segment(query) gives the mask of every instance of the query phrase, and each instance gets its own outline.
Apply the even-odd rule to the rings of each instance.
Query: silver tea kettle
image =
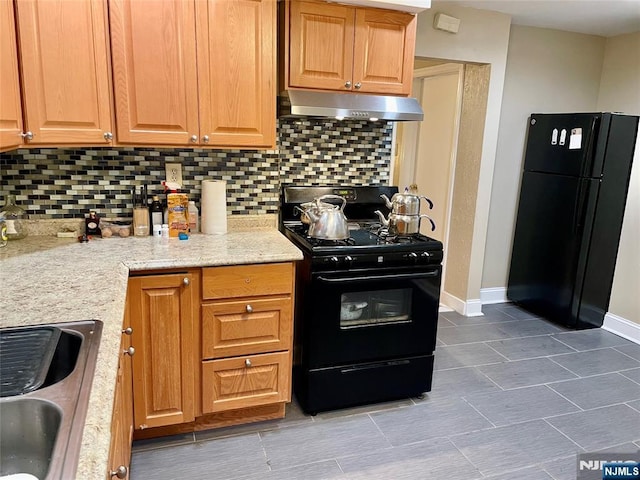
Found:
[[[434,231],[436,227],[435,223],[429,216],[424,214],[420,215],[402,215],[391,212],[388,219],[378,210],[374,211],[378,216],[382,224],[387,227],[390,235],[411,235],[418,234],[420,229],[420,222],[422,218],[427,218],[431,224],[431,231]]]
[[[343,211],[347,201],[343,197],[335,195],[325,195],[316,199],[314,205],[302,211],[309,219],[310,224],[308,234],[312,238],[328,240],[343,240],[349,238],[348,223]],[[342,201],[342,206],[337,206],[322,200],[335,199]]]
[[[429,209],[433,209],[433,202],[425,196],[408,193],[395,193],[390,200],[384,193],[379,196],[385,201],[387,207],[390,208],[393,214],[406,215],[419,215],[420,211],[420,200],[423,199],[428,203]]]

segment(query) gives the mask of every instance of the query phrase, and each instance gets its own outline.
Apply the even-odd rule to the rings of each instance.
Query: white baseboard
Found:
[[[507,287],[497,287],[493,288],[484,288],[480,290],[480,299],[482,304],[489,304],[504,303],[509,302],[506,295]]]
[[[637,344],[640,344],[640,324],[636,323],[624,318],[608,312],[605,316],[602,328],[608,331],[631,341]]]
[[[441,303],[451,308],[462,315],[470,317],[479,316],[484,316],[481,309],[482,305],[480,299],[472,299],[464,301],[445,291],[441,291],[440,299]]]

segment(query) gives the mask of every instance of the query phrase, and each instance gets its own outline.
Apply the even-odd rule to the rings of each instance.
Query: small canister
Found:
[[[0,215],[0,247],[2,247],[6,246],[8,241],[7,228],[5,220],[3,215]]]
[[[152,231],[153,236],[156,240],[160,240],[162,236],[162,225],[160,224],[154,224],[153,227],[153,233]]]

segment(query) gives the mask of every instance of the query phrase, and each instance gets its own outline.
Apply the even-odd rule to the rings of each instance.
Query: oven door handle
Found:
[[[426,272],[403,274],[374,275],[370,275],[359,277],[352,277],[330,278],[319,276],[316,278],[320,281],[330,283],[345,283],[357,281],[360,282],[365,281],[394,280],[403,280],[420,279],[436,277],[440,274],[438,269]]]

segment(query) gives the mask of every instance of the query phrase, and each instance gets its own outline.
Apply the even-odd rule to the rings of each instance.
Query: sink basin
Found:
[[[57,405],[43,400],[19,397],[17,400],[0,402],[0,462],[3,474],[20,473],[28,473],[40,478],[45,478],[49,469],[49,464],[52,456],[62,417],[62,412]]]
[[[51,325],[61,330],[55,349],[48,364],[48,370],[38,389],[24,394],[0,398],[0,476],[21,473],[31,474],[40,480],[69,479],[75,477],[84,424],[102,329],[102,321],[92,320]]]

